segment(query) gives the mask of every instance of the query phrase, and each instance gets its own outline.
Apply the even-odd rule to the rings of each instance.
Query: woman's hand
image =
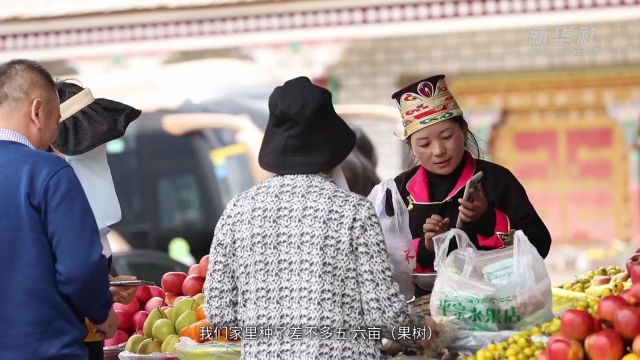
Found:
[[[427,249],[434,250],[433,237],[437,235],[445,232],[449,229],[450,219],[448,218],[442,218],[440,215],[434,214],[429,218],[428,218],[423,226],[425,245]]]
[[[458,209],[460,214],[460,218],[463,222],[468,223],[474,222],[480,218],[488,208],[488,202],[482,190],[482,187],[479,187],[478,191],[472,191],[471,194],[472,201],[466,201],[461,198],[458,200],[460,204]]]
[[[137,287],[133,286],[111,286],[110,289],[114,302],[125,304],[129,304],[132,300],[136,293]],[[122,275],[113,277],[110,276],[110,281],[115,281],[136,280],[137,278],[135,276]]]

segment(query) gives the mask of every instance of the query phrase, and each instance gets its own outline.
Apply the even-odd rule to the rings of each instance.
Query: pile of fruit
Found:
[[[509,338],[505,341],[497,343],[492,343],[480,350],[474,355],[470,356],[467,360],[483,360],[504,359],[508,360],[531,359],[535,359],[544,351],[545,343],[538,340],[541,336],[550,336],[556,333],[560,330],[560,319],[556,318],[548,322],[521,332]]]
[[[603,297],[599,302],[595,316],[585,311],[579,310],[567,310],[561,317],[560,333],[554,335],[549,339],[540,359],[549,360],[563,359],[568,360],[578,360],[586,358],[604,360],[625,360],[640,359],[640,263],[634,262],[626,264],[631,278],[631,285],[629,289],[623,291],[618,295],[611,295]]]
[[[564,311],[562,316],[540,326],[535,326],[516,335],[501,343],[492,343],[467,359],[472,360],[503,359],[556,360],[579,360],[583,359],[614,360],[640,360],[640,254],[635,254],[627,264],[627,273],[617,267],[597,269],[576,278],[576,281],[561,285],[562,291],[586,291],[593,287],[610,286],[617,283],[623,283],[624,287],[617,295],[613,292],[590,296],[576,297],[582,301],[575,308]],[[588,285],[585,287],[575,286],[578,284]]]
[[[559,285],[556,287],[565,290],[584,293],[592,296],[601,297],[620,294],[625,288],[625,283],[629,277],[628,273],[621,268],[616,266],[614,267],[601,267],[593,271],[589,271],[575,278],[574,281]]]
[[[137,288],[135,296],[129,304],[114,303],[114,307],[118,320],[118,329],[112,338],[105,340],[105,346],[112,346],[126,343],[125,350],[137,354],[148,354],[160,352],[167,353],[173,353],[180,337],[186,336],[200,342],[208,340],[201,338],[201,327],[210,327],[205,319],[203,287],[209,258],[205,256],[201,261],[190,268],[189,273],[177,272],[170,272],[163,275],[161,281],[162,288],[155,286],[141,286]]]

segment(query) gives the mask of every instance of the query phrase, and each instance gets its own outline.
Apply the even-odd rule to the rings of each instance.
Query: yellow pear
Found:
[[[143,336],[144,335],[134,334],[128,340],[125,346],[125,350],[134,353],[138,353],[138,349],[141,343],[146,339],[148,339]]]
[[[175,323],[175,329],[178,334],[181,330],[186,327],[197,322],[196,312],[192,310],[188,310],[185,312],[178,318],[177,319]]]
[[[161,352],[166,353],[175,353],[176,351],[175,347],[176,345],[180,340],[178,335],[174,334],[169,336],[163,341],[161,348]]]
[[[155,322],[161,319],[166,318],[166,316],[163,311],[159,308],[155,308],[157,309],[152,310],[149,315],[145,321],[143,326],[143,330],[144,336],[148,338],[152,338],[152,332]]]
[[[189,310],[193,310],[197,309],[196,301],[192,298],[188,297],[184,297],[177,301],[174,305],[172,316],[174,322],[178,320],[183,313]]]

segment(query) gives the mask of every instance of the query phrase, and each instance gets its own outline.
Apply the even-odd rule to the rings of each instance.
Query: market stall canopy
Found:
[[[272,0],[93,0],[89,1],[85,0],[66,0],[62,1],[42,0],[23,0],[18,2],[3,2],[2,6],[3,10],[0,14],[0,19],[51,17],[62,16],[73,16],[73,15],[129,11],[140,10],[171,9],[188,7],[207,6],[220,6],[241,5],[251,3],[260,3],[275,2]]]

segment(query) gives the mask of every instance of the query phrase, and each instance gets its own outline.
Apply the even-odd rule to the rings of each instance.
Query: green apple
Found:
[[[179,300],[174,304],[174,308],[172,314],[172,318],[175,320],[179,319],[181,315],[185,312],[189,310],[196,310],[198,305],[196,305],[196,303],[194,299],[189,297],[186,297]]]
[[[191,310],[188,310],[185,312],[176,320],[175,325],[175,329],[178,334],[181,330],[186,327],[197,322],[197,320],[195,311]]]
[[[204,293],[200,293],[192,297],[196,301],[197,305],[196,307],[201,305],[204,304],[205,300],[205,296]]]
[[[134,334],[128,340],[125,346],[125,350],[134,353],[138,353],[138,349],[140,344],[146,339],[148,339],[143,336],[144,335]]]
[[[176,348],[175,350],[176,345],[180,340],[179,336],[175,334],[171,335],[169,335],[163,342],[161,348],[161,352],[166,353],[176,353]]]
[[[161,319],[166,318],[166,316],[163,311],[159,308],[156,308],[150,312],[149,315],[145,321],[143,327],[143,332],[144,336],[148,338],[152,338],[152,332],[155,322]]]
[[[162,344],[160,341],[152,339],[146,339],[144,340],[143,340],[138,349],[138,354],[144,355],[159,352],[161,352],[161,348]]]
[[[164,318],[156,321],[153,326],[152,330],[152,334],[153,338],[162,342],[169,336],[175,334],[174,327],[173,323],[168,319]]]

